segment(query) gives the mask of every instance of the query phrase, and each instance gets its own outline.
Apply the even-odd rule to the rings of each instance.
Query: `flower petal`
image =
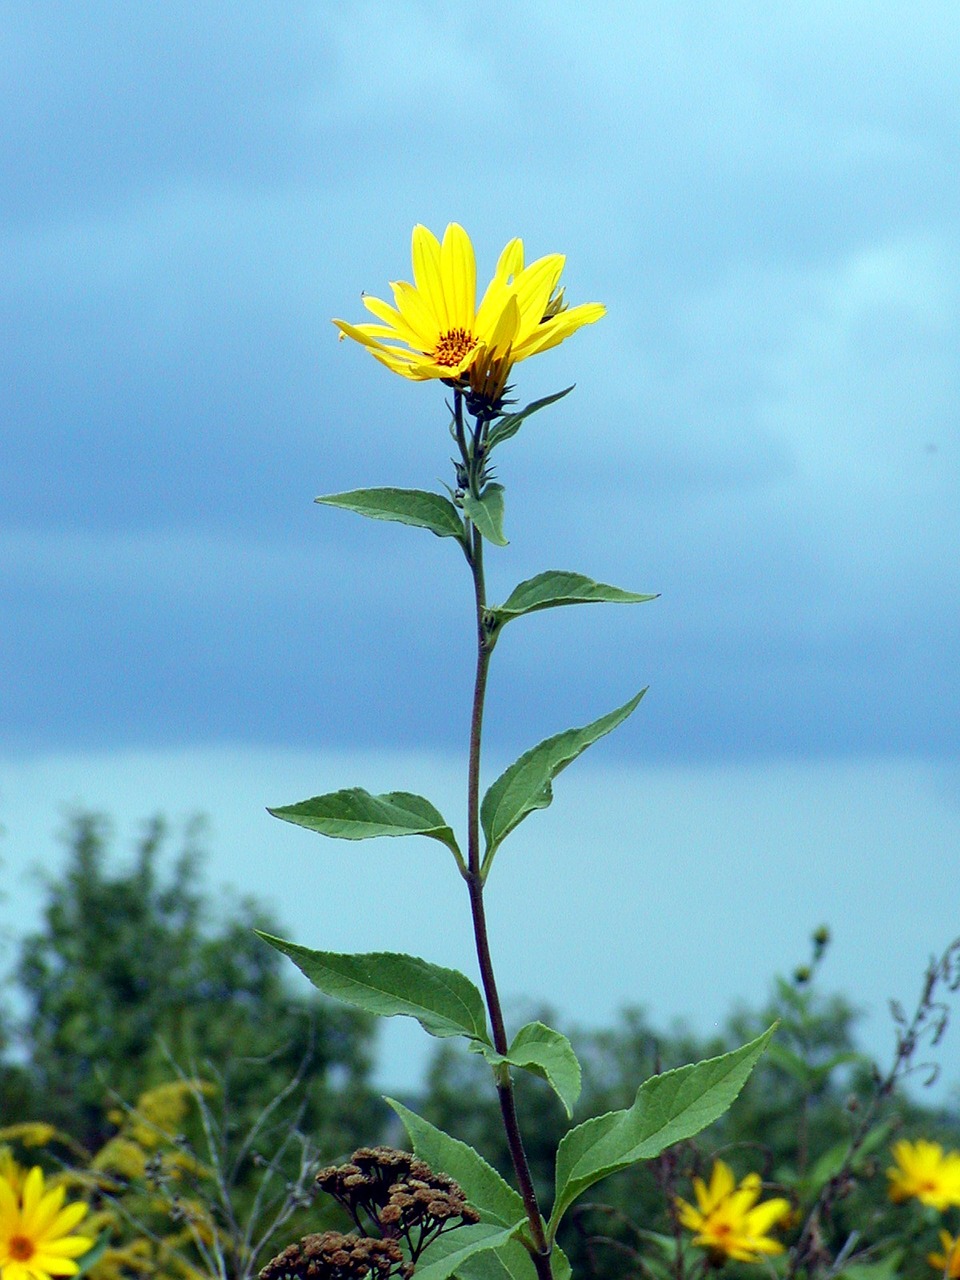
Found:
[[[88,1252],[94,1243],[94,1238],[76,1235],[70,1235],[58,1239],[41,1242],[36,1257],[41,1253],[45,1255],[67,1258],[79,1257]]]
[[[441,247],[440,266],[449,328],[460,328],[473,333],[475,319],[476,265],[473,247],[469,237],[463,228],[457,223],[450,223],[446,229]]]
[[[700,1210],[703,1215],[707,1214],[713,1206],[714,1201],[711,1190],[709,1190],[703,1180],[699,1177],[695,1177],[693,1181],[694,1192]],[[714,1169],[714,1177],[717,1172]],[[713,1178],[710,1179],[712,1184]]]
[[[679,1221],[683,1226],[695,1231],[699,1230],[704,1220],[703,1214],[696,1209],[691,1204],[677,1196],[675,1202]]]
[[[412,255],[415,287],[437,321],[440,331],[450,327],[443,287],[440,259],[440,245],[436,237],[425,227],[419,224],[414,229],[412,239]]]
[[[79,1270],[78,1264],[72,1259],[48,1253],[35,1254],[30,1263],[31,1268],[34,1274],[68,1276],[77,1274]],[[80,1252],[88,1252],[86,1248]]]
[[[782,1197],[778,1197],[762,1203],[750,1210],[746,1217],[747,1227],[751,1235],[764,1236],[791,1211],[789,1201]]]
[[[73,1202],[63,1207],[50,1224],[45,1233],[47,1237],[45,1243],[50,1244],[53,1240],[57,1240],[58,1248],[61,1242],[60,1238],[68,1238],[70,1233],[87,1214],[88,1206],[83,1202]]]
[[[513,282],[521,313],[523,334],[534,331],[542,321],[550,298],[561,276],[565,260],[564,255],[554,254],[539,259],[521,272]]]
[[[392,284],[396,305],[404,321],[417,336],[417,346],[422,351],[430,351],[435,349],[441,334],[447,329],[446,322],[441,317],[446,310],[438,312],[431,300],[427,299],[421,291],[406,282],[401,281]]]
[[[524,254],[522,240],[517,238],[509,242],[501,253],[494,275],[485,292],[477,312],[475,333],[482,339],[494,325],[501,314],[507,299],[513,291],[513,278],[523,270]]]
[[[517,335],[520,324],[520,312],[516,297],[510,296],[488,340],[487,349],[492,356],[502,356],[512,345]]]
[[[715,1161],[711,1176],[709,1192],[711,1202],[714,1206],[731,1194],[736,1186],[732,1169],[723,1161],[719,1159]]]
[[[526,339],[522,338],[517,342],[516,356],[518,360],[549,349],[558,345],[584,324],[594,323],[607,313],[602,304],[586,303],[573,307],[542,323]]]
[[[347,336],[368,347],[376,349],[382,349],[382,344],[379,340],[379,336],[387,336],[385,331],[382,327],[369,325],[355,325],[339,319],[334,319],[333,323],[340,329],[342,335]],[[370,331],[379,330],[377,336]]]
[[[371,313],[384,322],[384,326],[389,326],[394,339],[402,341],[412,346],[419,346],[420,337],[406,322],[399,310],[382,300],[374,297],[365,295],[363,299],[364,304]]]
[[[44,1194],[43,1174],[39,1166],[33,1166],[28,1173],[24,1183],[21,1200],[21,1215],[25,1226],[36,1210]],[[63,1196],[63,1191],[61,1187],[61,1200]]]

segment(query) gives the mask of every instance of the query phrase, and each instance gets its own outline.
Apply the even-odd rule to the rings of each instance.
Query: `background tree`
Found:
[[[132,865],[115,870],[109,865],[110,825],[102,816],[81,812],[71,819],[66,834],[67,862],[60,876],[47,879],[42,929],[23,941],[15,977],[27,1005],[18,1045],[26,1063],[19,1099],[6,1098],[4,1112],[29,1107],[33,1118],[51,1121],[93,1151],[113,1132],[105,1113],[119,1099],[130,1103],[146,1089],[171,1079],[176,1068],[220,1081],[229,1124],[241,1130],[301,1072],[296,1104],[303,1111],[299,1122],[321,1137],[324,1150],[336,1155],[381,1130],[382,1106],[369,1085],[373,1040],[372,1021],[355,1011],[291,994],[282,976],[282,957],[252,934],[255,927],[278,931],[261,908],[247,900],[232,905],[229,920],[216,919],[200,886],[199,825],[190,823],[174,853],[166,824],[159,817],[148,823],[135,848]]]

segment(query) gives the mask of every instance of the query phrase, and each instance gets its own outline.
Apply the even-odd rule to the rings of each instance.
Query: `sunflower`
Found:
[[[61,1186],[45,1192],[43,1173],[36,1165],[29,1171],[19,1188],[7,1176],[0,1176],[0,1279],[5,1280],[50,1280],[54,1277],[75,1275],[80,1270],[75,1259],[88,1252],[94,1242],[92,1238],[70,1234],[87,1212],[87,1205],[78,1202],[63,1206],[65,1189]]]
[[[939,1143],[923,1139],[913,1142],[903,1139],[894,1144],[892,1152],[896,1167],[888,1168],[887,1173],[890,1183],[888,1190],[889,1198],[896,1204],[913,1197],[941,1212],[951,1206],[960,1206],[960,1152],[954,1151],[945,1152]]]
[[[354,324],[335,318],[340,333],[359,342],[392,371],[415,381],[441,379],[494,403],[502,395],[512,364],[557,345],[584,324],[592,323],[605,314],[605,308],[596,302],[567,307],[558,285],[565,261],[564,255],[550,254],[524,267],[523,241],[513,238],[502,251],[493,277],[477,307],[475,254],[471,240],[461,225],[450,223],[441,242],[424,225],[415,226],[412,237],[413,284],[403,281],[391,283],[395,306],[365,294],[364,305],[381,323]]]
[[[761,1254],[777,1254],[783,1252],[784,1245],[770,1237],[769,1231],[789,1215],[790,1205],[786,1198],[778,1197],[757,1205],[761,1190],[761,1182],[757,1173],[750,1173],[737,1185],[731,1169],[722,1160],[715,1160],[708,1187],[700,1178],[693,1179],[697,1208],[677,1196],[676,1202],[680,1224],[695,1232],[693,1243],[707,1249],[712,1262],[718,1265],[728,1258],[746,1262],[756,1262]]]

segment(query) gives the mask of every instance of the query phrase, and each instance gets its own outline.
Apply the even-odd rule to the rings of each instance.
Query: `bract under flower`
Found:
[[[567,308],[557,287],[566,258],[552,253],[524,267],[523,242],[517,238],[509,242],[501,253],[494,276],[477,307],[475,254],[470,238],[460,225],[450,223],[441,242],[424,226],[415,226],[412,238],[413,284],[403,281],[391,283],[395,305],[364,295],[364,305],[381,323],[352,324],[340,319],[333,320],[342,333],[365,346],[392,371],[415,381],[439,379],[464,386],[472,378],[474,390],[492,376],[501,393],[512,364],[559,344],[579,328],[604,316],[606,308],[595,302]]]
[[[761,1191],[761,1182],[758,1174],[750,1173],[737,1185],[732,1171],[722,1160],[715,1160],[709,1186],[700,1178],[693,1179],[697,1208],[678,1196],[676,1203],[680,1224],[695,1232],[693,1243],[707,1249],[714,1260],[721,1261],[728,1258],[746,1262],[757,1261],[761,1254],[777,1254],[783,1252],[784,1246],[769,1235],[770,1230],[789,1215],[790,1205],[785,1198],[779,1197],[757,1204]]]

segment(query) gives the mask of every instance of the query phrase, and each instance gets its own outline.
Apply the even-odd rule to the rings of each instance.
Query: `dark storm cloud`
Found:
[[[499,593],[549,563],[665,595],[641,610],[534,621],[498,652],[499,723],[510,724],[515,702],[547,732],[594,716],[649,681],[652,701],[621,749],[669,757],[957,749],[954,565],[958,529],[960,246],[953,69],[958,34],[932,3],[903,21],[899,7],[737,5],[707,16],[698,5],[618,14],[603,4],[581,19],[550,6],[355,5],[6,6],[0,171],[0,370],[4,439],[0,486],[0,577],[5,603],[6,737],[35,745],[224,741],[448,743],[462,733],[463,581],[451,547],[313,507],[314,494],[379,482],[435,488],[448,470],[441,389],[400,384],[360,351],[336,344],[328,316],[361,317],[360,293],[409,275],[409,226],[461,218],[476,239],[484,276],[505,239],[522,232],[532,255],[564,248],[572,300],[604,299],[609,317],[517,374],[524,400],[576,379],[576,394],[527,426],[503,455],[511,546],[490,575]]]

